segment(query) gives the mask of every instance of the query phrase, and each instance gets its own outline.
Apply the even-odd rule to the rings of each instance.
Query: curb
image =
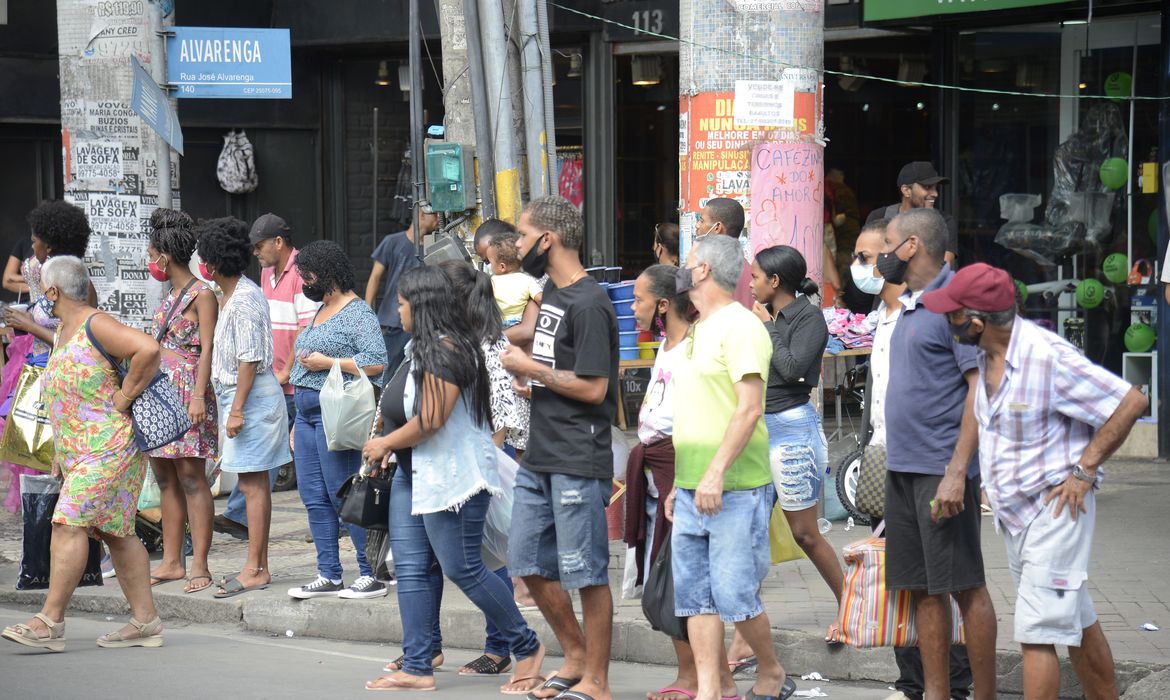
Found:
[[[299,601],[276,595],[258,596],[227,601],[155,591],[154,599],[161,618],[188,622],[235,625],[251,631],[282,635],[291,630],[294,635],[348,641],[386,643],[401,643],[403,630],[396,604],[355,605],[352,601],[321,599]],[[773,629],[773,638],[779,657],[793,673],[817,671],[828,678],[855,681],[891,682],[898,676],[892,653],[886,649],[829,648],[817,633]],[[614,620],[611,659],[618,661],[668,666],[675,664],[674,652],[663,635],[652,630],[645,620]],[[448,602],[441,615],[445,646],[464,649],[480,649],[484,639],[482,614],[461,600]],[[77,589],[69,609],[90,613],[125,615],[128,609],[117,585]],[[1146,677],[1166,677],[1170,664],[1121,660],[1115,662],[1119,694],[1124,694],[1132,686],[1136,686],[1128,698],[1142,698]],[[997,650],[998,689],[1006,693],[1023,694],[1022,656],[1019,651]],[[0,590],[0,604],[36,607],[43,603],[44,591]],[[554,656],[562,652],[552,631],[538,612],[528,612],[523,615]],[[1062,662],[1062,697],[1081,697],[1081,689],[1070,664]]]

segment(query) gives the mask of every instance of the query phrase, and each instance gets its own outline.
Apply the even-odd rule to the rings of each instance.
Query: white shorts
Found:
[[[1017,586],[1014,633],[1016,641],[1022,644],[1080,646],[1083,630],[1097,621],[1087,582],[1092,539],[1095,526],[1095,495],[1091,490],[1085,500],[1086,513],[1079,513],[1075,523],[1064,507],[1059,518],[1053,518],[1057,501],[1053,500],[1018,536],[1004,530],[1009,567]]]

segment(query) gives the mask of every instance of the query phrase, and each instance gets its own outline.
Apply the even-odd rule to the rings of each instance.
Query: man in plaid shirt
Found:
[[[1141,391],[1088,360],[1066,340],[1015,314],[1015,286],[1008,272],[980,263],[963,268],[946,288],[923,295],[923,304],[935,313],[946,313],[957,341],[978,346],[979,379],[974,404],[979,430],[979,454],[987,497],[995,511],[996,529],[1004,533],[1010,568],[1017,585],[1015,636],[1023,649],[1025,698],[1057,699],[1061,672],[1054,645],[1067,645],[1074,668],[1088,698],[1117,698],[1113,658],[1095,613],[1087,584],[1090,551],[1095,521],[1095,492],[1102,480],[1101,464],[1118,448],[1149,403]]]

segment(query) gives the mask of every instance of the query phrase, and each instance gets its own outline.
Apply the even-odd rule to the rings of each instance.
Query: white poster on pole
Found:
[[[794,124],[795,86],[791,81],[736,81],[733,114],[734,125],[738,128],[753,126],[764,127],[793,128]]]

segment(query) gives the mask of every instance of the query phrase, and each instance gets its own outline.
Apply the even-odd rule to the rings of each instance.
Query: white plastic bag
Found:
[[[340,451],[362,448],[368,438],[376,410],[373,386],[366,374],[361,372],[347,384],[339,360],[335,360],[320,393],[322,419],[329,451]]]
[[[486,567],[493,571],[506,566],[508,543],[511,526],[514,487],[519,466],[514,460],[497,447],[497,467],[502,494],[492,496],[485,518],[484,534],[481,551]]]
[[[624,565],[621,595],[622,599],[629,600],[642,599],[643,586],[637,584],[637,547],[628,547],[626,552]]]

